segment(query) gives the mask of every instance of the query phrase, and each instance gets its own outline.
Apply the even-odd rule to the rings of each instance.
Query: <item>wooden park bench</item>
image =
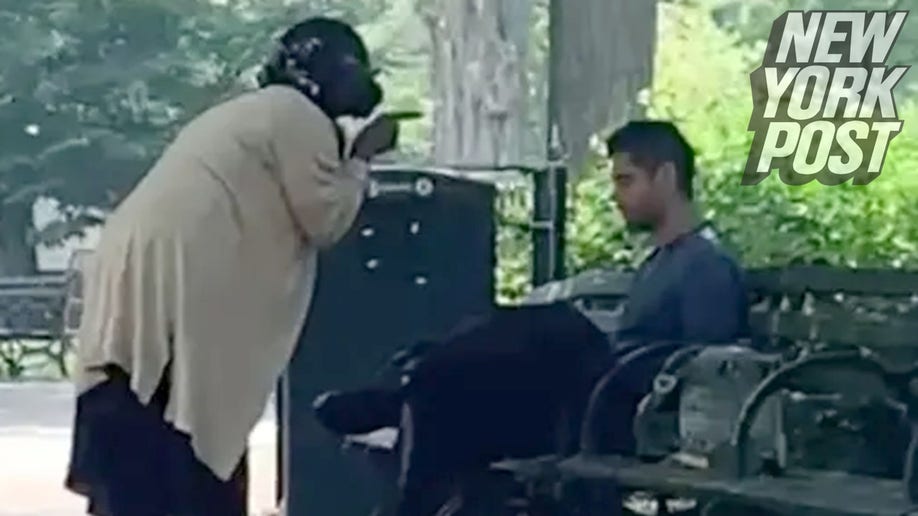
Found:
[[[730,437],[717,460],[691,467],[675,453],[648,459],[602,454],[596,442],[597,409],[612,382],[607,381],[621,370],[612,370],[597,386],[583,425],[580,448],[576,453],[525,460],[509,460],[493,465],[494,474],[512,475],[525,489],[527,499],[507,502],[524,506],[548,502],[555,503],[561,514],[614,514],[609,504],[622,498],[602,496],[617,491],[654,493],[660,514],[666,514],[664,502],[678,498],[695,500],[702,514],[812,514],[866,516],[918,514],[918,432],[913,431],[902,474],[892,478],[852,472],[844,465],[848,449],[831,449],[826,458],[805,457],[805,446],[768,475],[750,464],[750,431],[769,399],[777,399],[786,406],[814,413],[826,402],[830,413],[845,400],[879,397],[907,412],[913,429],[918,413],[918,273],[883,270],[850,270],[819,266],[798,266],[748,271],[752,340],[743,343],[779,359],[776,368],[750,393],[736,419],[727,422]],[[526,303],[544,303],[567,299],[576,303],[601,326],[614,327],[615,312],[626,298],[630,272],[593,271],[533,290]],[[661,362],[692,343],[660,343],[645,352],[658,355]],[[590,496],[570,497],[585,485]]]
[[[36,276],[0,278],[0,358],[8,375],[13,378],[22,376],[25,371],[27,363],[37,356],[51,362],[62,374],[66,374],[66,340],[63,334],[63,312],[65,301],[65,277],[61,274]]]
[[[0,358],[8,375],[15,378],[23,375],[27,366],[36,357],[50,363],[62,377],[68,375],[67,360],[72,338],[78,326],[81,303],[81,267],[87,253],[76,252],[67,270],[59,273],[0,278]]]

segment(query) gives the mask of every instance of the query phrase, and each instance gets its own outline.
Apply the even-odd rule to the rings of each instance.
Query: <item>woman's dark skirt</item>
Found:
[[[77,402],[70,466],[66,481],[66,488],[89,498],[88,514],[105,516],[245,516],[247,506],[247,475],[245,457],[230,481],[222,481],[194,456],[188,436],[178,431],[162,418],[168,395],[168,383],[161,383],[149,405],[143,405],[130,388],[129,378],[118,368],[107,368],[108,380],[79,396]]]

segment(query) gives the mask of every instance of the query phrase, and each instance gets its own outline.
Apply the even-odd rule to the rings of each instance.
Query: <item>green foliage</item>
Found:
[[[769,36],[772,26],[770,22],[789,10],[903,10],[913,12],[918,8],[918,0],[732,0],[693,0],[685,3],[702,8],[709,13],[720,26],[735,33],[745,44],[763,40]],[[900,32],[899,36],[890,56],[890,62],[900,64],[913,64],[918,58],[918,20],[909,14]],[[908,88],[914,91],[916,76],[909,74],[903,80],[902,88]]]
[[[403,127],[402,160],[423,162],[429,148],[430,110],[428,32],[416,10],[420,0],[117,0],[59,0],[40,2],[0,0],[0,63],[0,198],[4,221],[22,220],[7,213],[11,208],[27,209],[39,195],[58,199],[70,220],[49,227],[40,238],[56,243],[96,220],[82,208],[111,206],[133,185],[184,121],[247,84],[276,34],[294,21],[315,14],[339,16],[355,24],[367,40],[387,91],[386,103],[393,109],[421,110],[429,116]],[[655,77],[647,111],[650,117],[674,119],[699,151],[699,199],[704,215],[713,220],[748,265],[761,265],[801,260],[881,266],[913,266],[918,252],[917,204],[912,199],[918,191],[917,102],[906,98],[914,76],[910,71],[899,91],[899,108],[906,121],[904,131],[892,143],[882,176],[866,187],[785,186],[775,176],[752,188],[739,185],[752,136],[747,127],[752,108],[748,74],[759,65],[772,20],[788,8],[839,7],[834,0],[680,0],[662,3]],[[597,154],[595,165],[569,191],[568,268],[573,272],[600,266],[632,266],[643,256],[641,235],[629,234],[610,203],[611,186],[603,159]],[[516,222],[502,226],[498,235],[500,300],[515,300],[529,288],[531,243],[523,224],[531,217],[529,188],[512,188],[500,194],[499,218]],[[535,0],[538,7],[528,44],[532,131],[543,131],[547,42],[546,0]],[[908,64],[918,55],[916,20],[910,17],[894,52],[894,60]],[[893,0],[845,2],[847,8],[890,8]],[[917,0],[901,0],[895,5],[907,9]]]
[[[518,299],[529,290],[532,274],[532,245],[531,234],[528,226],[532,215],[532,184],[528,183],[501,189],[498,193],[496,210],[497,214],[497,235],[496,250],[498,265],[496,273],[497,299],[499,303],[510,303]]]
[[[918,194],[918,126],[918,103],[904,85],[897,92],[898,106],[905,123],[903,132],[892,141],[882,175],[869,185],[825,187],[815,182],[804,187],[789,187],[774,176],[753,187],[739,184],[753,136],[747,129],[752,109],[749,75],[760,64],[772,20],[787,8],[800,8],[804,1],[744,2],[725,0],[697,0],[662,4],[654,81],[647,109],[648,117],[674,120],[698,152],[699,176],[696,191],[702,215],[713,222],[725,240],[747,266],[779,265],[795,262],[813,262],[866,267],[918,267],[918,203],[913,201]],[[570,274],[598,267],[633,267],[645,256],[644,236],[628,232],[611,202],[611,184],[606,163],[598,151],[591,170],[571,186],[568,200],[567,263]],[[531,247],[528,233],[509,226],[500,232],[498,285],[501,301],[517,300],[529,290]],[[918,54],[918,46],[909,40],[906,27],[894,53],[902,63]],[[501,218],[525,219],[530,213],[528,204],[508,202],[501,205]],[[530,190],[512,192],[518,198],[528,198]]]
[[[204,0],[56,0],[52,2],[0,2],[0,27],[5,35],[0,44],[0,141],[0,199],[6,207],[14,203],[27,211],[38,196],[54,197],[74,223],[64,232],[59,224],[53,233],[44,235],[43,243],[53,243],[80,230],[86,220],[81,207],[110,207],[139,179],[182,124],[205,109],[252,83],[252,70],[261,63],[278,33],[299,19],[318,14],[340,17],[357,25],[374,20],[360,29],[368,33],[374,56],[391,70],[402,66],[408,74],[386,74],[383,80],[393,81],[394,103],[398,108],[423,108],[416,100],[424,97],[424,62],[416,58],[418,43],[426,34],[400,21],[410,9],[412,0],[304,0],[296,2],[281,0],[230,0],[219,2]],[[420,140],[418,130],[408,129],[408,140]],[[400,34],[416,34],[415,38],[400,38]]]
[[[370,48],[374,66],[381,70],[380,81],[386,93],[385,104],[391,110],[421,111],[425,115],[422,120],[404,124],[400,130],[399,159],[406,162],[424,161],[429,154],[430,146],[428,135],[431,129],[432,103],[430,97],[429,56],[429,34],[420,17],[414,14],[416,0],[389,0],[379,16],[374,18],[364,18],[358,29]]]
[[[816,182],[803,187],[787,187],[775,175],[755,186],[742,186],[740,182],[753,135],[747,129],[752,107],[748,74],[760,64],[764,43],[759,39],[743,37],[732,23],[722,27],[702,1],[663,5],[655,77],[648,108],[649,117],[674,120],[698,152],[699,175],[697,188],[702,214],[713,222],[747,266],[779,265],[794,262],[815,262],[866,267],[918,267],[918,227],[913,223],[918,212],[918,179],[913,172],[918,168],[918,127],[918,102],[899,93],[898,108],[905,121],[903,132],[891,143],[882,175],[869,185],[825,187]],[[574,213],[569,231],[570,264],[573,271],[602,266],[628,266],[641,257],[639,242],[623,230],[621,219],[609,206],[610,186],[605,168],[597,167],[576,186],[570,202]],[[749,26],[763,27],[761,16]]]
[[[53,226],[52,231],[26,239],[11,240],[4,245],[27,245],[60,242],[96,220],[85,215],[83,207],[110,207],[144,172],[178,125],[235,84],[238,68],[254,55],[250,43],[221,29],[245,35],[242,13],[232,5],[216,6],[206,2],[63,0],[52,2],[4,2],[0,8],[0,27],[6,35],[0,45],[0,60],[5,64],[0,75],[0,139],[4,146],[0,158],[0,193],[5,209],[30,213],[32,204],[41,195],[58,199],[66,219]],[[6,235],[26,230],[28,218],[24,227],[3,227]],[[5,270],[22,270],[23,264],[3,264]]]

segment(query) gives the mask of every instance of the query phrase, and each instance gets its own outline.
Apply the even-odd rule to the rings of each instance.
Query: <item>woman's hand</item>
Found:
[[[397,144],[398,134],[398,123],[396,118],[385,114],[382,114],[369,123],[357,136],[352,147],[352,155],[357,158],[365,161],[369,161],[376,156],[394,149]]]

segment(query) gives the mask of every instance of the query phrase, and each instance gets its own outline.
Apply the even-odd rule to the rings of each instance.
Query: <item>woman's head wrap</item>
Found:
[[[281,38],[277,49],[264,68],[259,77],[260,85],[283,84],[294,87],[315,102],[332,117],[347,115],[361,117],[367,116],[382,98],[382,91],[373,79],[373,73],[370,69],[367,49],[358,34],[346,23],[326,18],[311,18],[289,29]]]

